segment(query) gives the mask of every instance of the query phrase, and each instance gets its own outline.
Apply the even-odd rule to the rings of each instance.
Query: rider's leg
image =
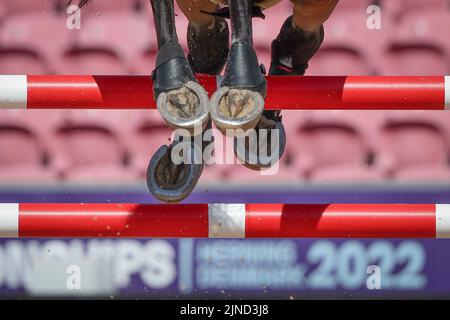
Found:
[[[229,36],[228,25],[224,19],[203,13],[206,12],[214,12],[220,7],[209,0],[177,0],[178,5],[189,21],[187,37],[189,50],[188,59],[192,69],[195,73],[212,74],[219,74],[223,68],[227,59],[229,48]]]

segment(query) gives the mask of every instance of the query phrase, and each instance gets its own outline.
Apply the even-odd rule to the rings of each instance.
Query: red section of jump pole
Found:
[[[442,76],[417,77],[385,76],[372,77],[368,76],[337,76],[333,77],[268,77],[268,92],[266,103],[270,108],[279,109],[358,109],[375,110],[380,109],[391,110],[411,110],[415,109],[442,110],[445,104],[445,82]]]
[[[275,110],[288,109],[319,109],[376,110],[445,110],[445,80],[444,76],[428,77],[366,77],[362,76],[312,77],[298,77],[268,76],[268,90],[266,102],[266,108]],[[32,109],[53,108],[70,109],[143,109],[156,108],[152,92],[152,80],[150,76],[58,76],[28,76],[28,87],[27,108]],[[213,76],[198,75],[198,80],[211,95],[217,88],[217,78]]]
[[[150,206],[129,204],[19,204],[19,237],[70,237],[92,238],[113,237],[131,237],[179,238],[192,237],[197,238],[208,237],[208,205],[196,205]]]
[[[28,109],[40,109],[44,108],[55,109],[59,108],[70,109],[155,109],[156,107],[153,95],[153,82],[150,76],[78,76],[50,75],[44,76],[41,75],[37,76],[28,76]],[[202,76],[198,79],[205,89],[211,94],[216,90],[216,77],[208,76]]]
[[[148,108],[153,104],[152,85],[149,77],[136,77],[116,76],[112,77],[98,76],[28,76],[28,108],[32,109],[49,108],[77,108],[81,107],[88,108],[109,108],[114,109],[123,106],[128,106],[132,108]]]
[[[75,237],[93,238],[112,237],[184,238],[206,238],[211,235],[211,228],[220,232],[221,225],[227,225],[240,230],[240,222],[245,232],[242,236],[248,238],[436,238],[436,205],[359,205],[355,204],[343,205],[294,205],[272,204],[248,204],[244,206],[241,213],[244,219],[236,219],[236,210],[226,219],[227,213],[219,216],[218,225],[211,224],[214,217],[209,206],[205,204],[193,205],[147,205],[125,204],[19,204],[18,236],[23,238],[36,237],[46,238]]]
[[[250,238],[289,238],[301,236],[303,238],[436,238],[436,210],[435,205],[347,205],[343,204],[337,205],[282,205],[278,204],[268,205],[256,205],[248,204],[247,208],[246,225],[246,236]]]

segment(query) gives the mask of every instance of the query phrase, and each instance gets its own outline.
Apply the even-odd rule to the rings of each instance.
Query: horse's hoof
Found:
[[[239,162],[249,169],[257,171],[268,169],[280,160],[285,150],[287,137],[284,127],[281,121],[275,123],[273,128],[267,130],[266,143],[261,143],[260,139],[263,139],[261,131],[257,129],[252,142],[250,136],[236,137],[234,139],[234,153]],[[267,148],[261,152],[261,147]]]
[[[156,100],[157,108],[159,112],[169,127],[173,129],[187,129],[192,135],[197,127],[199,132],[202,132],[208,121],[209,108],[210,104],[208,95],[206,91],[197,81],[195,77],[180,45],[176,42],[169,42],[159,49],[156,63],[156,67],[153,73],[153,93]]]
[[[160,93],[157,99],[157,109],[169,127],[173,129],[187,129],[191,134],[195,134],[195,131],[199,132],[203,132],[208,122],[209,118],[210,103],[208,95],[205,89],[199,84],[193,81],[188,81],[183,87],[166,92]]]
[[[151,160],[148,167],[146,176],[148,189],[152,193],[154,197],[161,201],[169,203],[176,203],[182,201],[192,193],[203,171],[203,163],[193,163],[174,165],[171,159],[171,152],[172,148],[168,146],[162,146],[154,155]]]
[[[249,129],[253,129],[257,125],[264,110],[264,100],[261,94],[257,92],[244,89],[236,89],[227,87],[223,87],[214,93],[211,99],[210,115],[216,126],[222,133],[233,136],[238,135],[237,129],[241,129],[245,131]]]

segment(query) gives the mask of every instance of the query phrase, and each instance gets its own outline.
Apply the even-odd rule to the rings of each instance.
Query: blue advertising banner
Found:
[[[281,240],[200,240],[186,239],[174,240],[154,239],[138,240],[134,239],[100,240],[6,240],[0,241],[0,296],[27,295],[31,296],[48,295],[96,295],[117,297],[138,296],[171,298],[195,296],[232,298],[254,296],[266,298],[294,298],[298,296],[317,295],[376,296],[391,295],[450,295],[450,277],[446,276],[450,268],[450,251],[445,240]]]

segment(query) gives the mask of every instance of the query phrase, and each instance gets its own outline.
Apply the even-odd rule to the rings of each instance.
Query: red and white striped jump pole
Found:
[[[375,77],[360,76],[314,77],[302,77],[268,76],[268,91],[265,108],[276,110],[300,109],[383,110],[441,110],[450,109],[450,76],[402,77],[398,76],[390,77],[383,76]],[[0,76],[0,108],[49,109],[142,109],[156,108],[152,93],[152,81],[150,76],[94,76],[38,75],[34,76],[16,75],[14,76]],[[198,80],[211,95],[217,88],[221,77],[199,75]]]
[[[376,204],[362,205],[357,204],[327,205],[240,204],[141,205],[133,204],[0,204],[0,237],[17,238],[66,238],[77,237],[88,238],[119,237],[154,238],[378,238],[450,238],[450,205],[380,205]]]

